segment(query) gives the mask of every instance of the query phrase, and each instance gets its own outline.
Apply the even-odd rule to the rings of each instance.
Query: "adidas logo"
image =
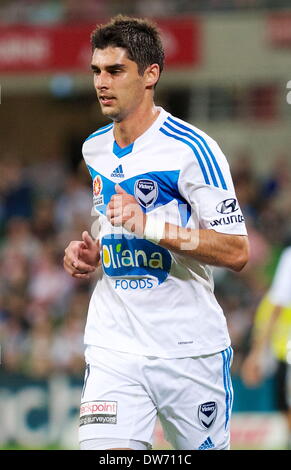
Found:
[[[200,446],[198,449],[199,450],[207,450],[215,447],[210,437],[208,437]]]
[[[111,177],[113,177],[124,178],[124,174],[123,172],[122,165],[120,165],[112,172]]]

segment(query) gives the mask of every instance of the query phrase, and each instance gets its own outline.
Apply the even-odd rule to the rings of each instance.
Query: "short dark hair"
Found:
[[[160,73],[162,72],[164,63],[164,51],[159,31],[156,25],[147,19],[134,18],[121,15],[117,15],[108,23],[104,25],[98,25],[91,35],[91,41],[92,49],[104,49],[111,46],[125,48],[127,51],[128,58],[136,63],[138,67],[138,73],[142,75],[147,67],[152,64],[158,64],[160,69]]]

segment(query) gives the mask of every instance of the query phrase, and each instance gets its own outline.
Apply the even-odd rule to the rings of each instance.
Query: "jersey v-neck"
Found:
[[[113,145],[113,152],[116,157],[121,158],[137,150],[142,145],[145,140],[147,141],[154,132],[161,127],[162,124],[165,120],[168,114],[162,107],[157,106],[156,108],[160,112],[157,118],[147,130],[141,135],[132,143],[125,147],[121,148],[118,144],[114,138]]]
[[[131,153],[133,149],[134,143],[132,143],[127,146],[123,148],[122,149],[114,139],[113,148],[113,153],[119,158],[120,158]]]

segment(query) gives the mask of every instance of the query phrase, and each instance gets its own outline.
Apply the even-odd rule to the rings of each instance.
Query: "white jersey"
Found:
[[[291,283],[290,279],[291,267],[291,247],[287,247],[281,255],[275,274],[268,296],[272,304],[277,305],[284,307],[288,307],[291,306]]]
[[[160,114],[148,130],[126,148],[120,148],[113,138],[113,123],[100,129],[88,137],[83,146],[83,155],[93,180],[93,198],[95,210],[100,214],[100,234],[103,271],[91,298],[85,332],[85,344],[137,354],[167,358],[175,358],[208,354],[226,349],[230,344],[225,317],[214,295],[214,287],[211,267],[181,253],[172,252],[155,243],[135,236],[118,227],[113,227],[105,217],[106,207],[115,190],[116,182],[135,198],[145,212],[159,214],[165,221],[179,226],[213,230],[228,234],[247,235],[244,219],[237,201],[227,161],[216,142],[200,130],[159,108]]]

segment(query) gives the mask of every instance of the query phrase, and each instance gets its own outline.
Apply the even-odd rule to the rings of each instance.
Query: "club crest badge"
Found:
[[[207,402],[200,405],[199,404],[198,413],[198,418],[200,423],[204,428],[208,429],[214,422],[216,418],[217,414],[217,406],[216,402]]]
[[[134,189],[134,194],[137,201],[145,208],[147,208],[153,205],[157,199],[158,195],[158,186],[156,182],[152,180],[146,179],[141,179],[136,181]]]

